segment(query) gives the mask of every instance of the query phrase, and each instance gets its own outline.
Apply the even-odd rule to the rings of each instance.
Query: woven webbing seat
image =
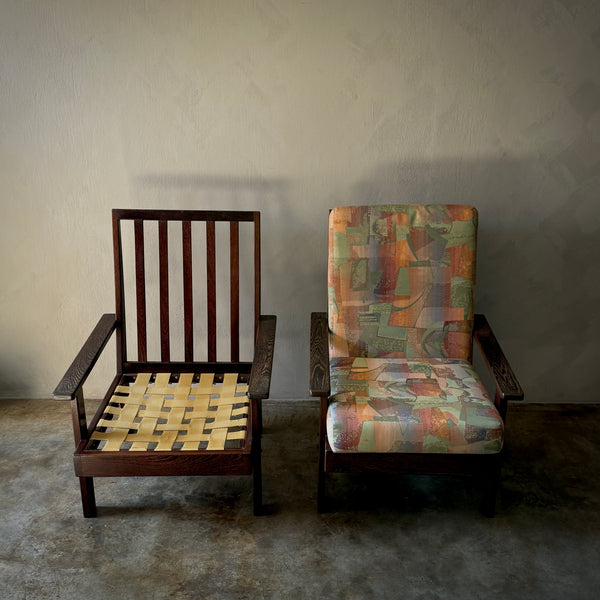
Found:
[[[216,378],[214,373],[193,374],[144,373],[134,376],[123,377],[90,438],[88,449],[107,451],[161,451],[182,450],[187,451],[204,450],[244,449],[247,440],[249,404],[247,378],[242,382],[237,373],[229,373]]]
[[[254,514],[262,510],[262,481],[261,468],[262,400],[269,396],[276,324],[276,316],[261,314],[260,213],[253,211],[211,211],[114,209],[112,215],[116,313],[103,315],[53,394],[58,399],[71,399],[75,441],[74,468],[79,479],[84,516],[97,516],[93,479],[97,477],[221,475],[252,475]],[[82,387],[114,331],[116,338],[117,371],[94,417],[88,424]]]

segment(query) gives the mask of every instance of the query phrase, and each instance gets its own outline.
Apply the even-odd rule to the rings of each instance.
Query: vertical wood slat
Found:
[[[169,239],[169,222],[177,220],[182,223],[183,259],[183,291],[185,362],[194,362],[194,309],[192,276],[193,222],[202,221],[206,224],[207,308],[207,329],[208,361],[216,362],[219,348],[217,321],[221,309],[217,305],[217,222],[229,221],[230,271],[229,278],[230,290],[229,305],[230,331],[230,360],[236,362],[240,360],[241,348],[240,332],[241,326],[241,301],[239,297],[241,281],[241,237],[239,222],[248,221],[254,228],[254,248],[250,251],[254,264],[254,333],[256,337],[261,309],[260,287],[261,283],[260,262],[260,214],[216,212],[202,214],[197,211],[186,212],[160,211],[134,211],[114,210],[113,215],[113,227],[115,254],[115,285],[117,305],[117,317],[123,326],[117,331],[119,350],[118,362],[127,361],[125,314],[126,307],[125,300],[122,236],[122,219],[129,219],[133,224],[134,242],[136,315],[133,320],[137,323],[137,360],[143,362],[149,361],[148,337],[150,324],[148,310],[148,284],[145,279],[145,263],[146,221],[154,221],[158,229],[159,312],[156,324],[160,336],[161,360],[168,363],[171,359],[170,344],[170,316]]]
[[[184,316],[184,346],[185,362],[193,362],[193,297],[192,274],[192,252],[191,221],[182,221],[183,256]]]
[[[116,331],[116,337],[117,371],[121,372],[123,362],[127,359],[126,344],[125,317],[124,292],[124,279],[122,266],[123,260],[121,224],[113,209],[112,221],[113,229],[113,252],[114,264],[115,286],[115,296],[116,316],[119,326]]]
[[[230,224],[230,312],[231,342],[231,355],[230,360],[234,362],[239,361],[239,259],[239,223],[233,220]]]
[[[168,234],[167,221],[163,220],[158,222],[159,236],[159,275],[160,297],[160,326],[161,348],[161,361],[170,361],[170,341],[169,318],[169,274],[168,251]]]
[[[215,245],[215,221],[206,221],[207,263],[207,326],[208,362],[215,362],[216,360],[216,295],[216,268]]]
[[[134,222],[135,250],[136,290],[137,326],[138,350],[138,361],[146,362],[147,358],[147,342],[146,319],[145,277],[144,238],[144,221],[137,218]]]
[[[261,267],[260,228],[260,213],[256,213],[254,217],[254,307],[255,311],[254,320],[254,339],[256,340],[258,329],[259,320],[261,313]]]

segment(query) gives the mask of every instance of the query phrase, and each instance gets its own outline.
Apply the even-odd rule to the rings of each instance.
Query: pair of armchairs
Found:
[[[74,459],[85,517],[97,516],[93,479],[97,477],[178,475],[253,475],[254,514],[262,511],[261,456],[262,402],[269,394],[277,318],[260,314],[260,216],[258,212],[129,210],[114,210],[113,219],[116,314],[104,314],[54,392],[55,398],[71,400],[76,449]],[[321,398],[318,509],[326,509],[326,472],[369,470],[429,473],[470,473],[482,475],[488,484],[484,510],[492,515],[499,474],[507,400],[523,398],[522,391],[483,316],[473,314],[477,214],[472,207],[397,205],[337,208],[329,213],[329,313],[312,313],[311,322],[310,394]],[[117,373],[90,424],[86,417],[83,386],[112,334],[116,335]],[[228,310],[221,312],[217,281],[217,227],[228,230]],[[471,365],[473,334],[484,353],[497,388],[492,402]],[[241,301],[252,303],[253,357],[241,361]],[[182,317],[183,349],[171,349],[171,333],[176,315]],[[182,312],[172,309],[173,282],[182,285]],[[228,349],[216,348],[224,330],[217,321],[226,312]],[[197,272],[205,274],[206,285],[199,286]],[[244,296],[241,283],[249,283],[250,291]],[[249,242],[250,250],[241,249],[241,241]],[[252,257],[250,268],[241,258]],[[201,266],[193,257],[204,255]],[[155,318],[148,304],[155,304]]]

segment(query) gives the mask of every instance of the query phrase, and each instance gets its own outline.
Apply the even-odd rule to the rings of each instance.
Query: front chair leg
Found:
[[[258,449],[254,448],[253,469],[253,511],[255,516],[259,516],[263,513],[262,496],[262,475],[261,454],[260,443]]]
[[[253,431],[253,442],[251,459],[252,463],[253,489],[253,511],[255,516],[263,515],[262,492],[262,401],[259,399],[252,399]]]
[[[490,471],[486,474],[483,500],[482,505],[482,511],[485,516],[492,518],[495,514],[497,495],[499,488],[501,473],[501,465],[500,461],[496,461]]]
[[[89,518],[97,517],[97,511],[93,481],[93,478],[89,477],[79,477],[80,486],[83,511],[84,517]]]
[[[327,474],[325,470],[325,448],[324,441],[321,439],[319,446],[318,484],[317,509],[319,513],[327,512],[326,491],[326,480]]]

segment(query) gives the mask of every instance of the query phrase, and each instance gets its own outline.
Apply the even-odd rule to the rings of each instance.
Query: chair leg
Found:
[[[255,516],[259,516],[263,514],[262,491],[262,475],[261,452],[261,444],[260,435],[258,438],[253,441],[254,445],[252,463],[253,461],[253,511]]]
[[[328,507],[326,500],[326,474],[323,470],[319,469],[318,482],[318,488],[317,509],[319,513],[327,512]]]
[[[317,507],[317,511],[321,513],[325,512],[329,509],[326,498],[326,481],[327,477],[326,468],[326,450],[328,446],[327,437],[327,418],[328,404],[327,397],[320,397],[320,404],[319,429],[319,446],[318,469]]]
[[[484,494],[482,506],[482,511],[484,515],[491,518],[494,517],[498,490],[499,489],[501,470],[501,465],[500,461],[496,461],[490,471],[486,474]]]
[[[326,480],[327,474],[325,471],[325,444],[321,440],[319,450],[318,479],[318,484],[317,509],[319,513],[327,512],[326,491]]]
[[[97,517],[97,511],[93,481],[93,478],[89,477],[79,477],[80,486],[82,503],[84,517],[89,518]]]

